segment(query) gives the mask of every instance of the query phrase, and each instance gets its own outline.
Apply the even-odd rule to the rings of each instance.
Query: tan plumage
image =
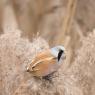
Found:
[[[27,71],[31,72],[33,75],[33,76],[40,77],[45,77],[53,73],[58,70],[58,69],[62,62],[63,63],[62,59],[66,58],[65,57],[65,48],[62,46],[57,46],[55,47],[54,47],[50,49],[45,50],[45,51],[38,53],[36,57],[32,60],[31,64],[29,64],[28,68],[27,66]]]
[[[47,51],[44,51],[40,53],[34,58],[32,62],[29,66],[29,68],[28,68],[31,73],[35,76],[45,76],[49,74],[50,72],[54,72],[58,67],[57,64],[55,64],[57,60],[55,57],[54,58],[50,52],[50,50],[45,50]]]

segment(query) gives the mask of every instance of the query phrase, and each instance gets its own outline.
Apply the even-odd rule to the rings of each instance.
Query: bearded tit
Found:
[[[50,49],[45,50],[42,52],[38,53],[36,57],[32,60],[31,64],[29,64],[28,68],[27,66],[27,71],[32,73],[34,75],[32,76],[41,77],[45,77],[53,73],[58,70],[58,69],[62,64],[63,62],[64,64],[63,59],[65,59],[66,55],[65,54],[65,48],[62,46],[57,46],[55,47],[54,47]]]

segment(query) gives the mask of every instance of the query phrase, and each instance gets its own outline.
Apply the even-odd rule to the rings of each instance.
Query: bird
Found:
[[[43,51],[38,53],[33,59],[31,63],[27,66],[27,72],[33,73],[31,74],[36,77],[41,77],[46,78],[50,75],[55,72],[59,69],[63,62],[66,57],[66,55],[65,51],[66,51],[64,47],[64,46],[59,45],[57,46],[56,46],[52,48],[44,50]]]

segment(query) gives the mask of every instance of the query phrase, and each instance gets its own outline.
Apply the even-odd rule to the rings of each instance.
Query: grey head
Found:
[[[59,62],[61,60],[59,59],[64,59],[66,57],[65,52],[65,48],[62,46],[56,46],[52,48],[51,47],[51,51],[52,55],[58,59]]]

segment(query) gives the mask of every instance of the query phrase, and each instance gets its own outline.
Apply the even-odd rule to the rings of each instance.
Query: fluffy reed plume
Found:
[[[75,62],[73,63],[71,67],[67,72],[68,73],[66,73],[68,77],[65,82],[67,91],[68,94],[65,95],[94,95],[95,93],[95,30],[92,34],[88,34],[90,35],[86,38],[83,38],[82,41],[82,47],[78,50],[77,55],[78,55],[76,59],[75,57]]]
[[[95,75],[95,37],[95,33],[94,33],[86,38],[83,39],[83,44],[81,48],[78,53],[78,57],[74,59],[76,60],[75,61],[69,69],[65,69],[65,61],[63,65],[55,75],[51,82],[44,80],[37,79],[33,77],[32,76],[30,73],[26,72],[26,65],[30,63],[32,59],[35,55],[37,52],[41,51],[46,48],[49,48],[48,44],[41,38],[40,37],[34,40],[32,43],[27,40],[20,37],[20,31],[18,30],[14,32],[16,33],[10,32],[3,34],[0,38],[0,90],[0,95],[42,95],[94,95],[95,85],[95,79],[94,81]]]
[[[2,35],[1,34],[0,41],[0,86],[1,90],[0,91],[0,95],[15,95],[16,89],[18,89],[21,84],[22,86],[22,84],[24,81],[29,79],[28,76],[28,74],[26,72],[26,65],[31,62],[32,58],[34,57],[36,53],[41,51],[42,50],[46,48],[49,48],[47,43],[41,38],[39,37],[32,42],[32,43],[30,42],[26,39],[24,39],[20,38],[20,34],[21,35],[19,30],[18,30],[14,32],[9,32]],[[30,82],[26,84],[26,86],[27,88],[27,85],[31,85],[31,82],[33,82],[33,80],[30,80]]]

